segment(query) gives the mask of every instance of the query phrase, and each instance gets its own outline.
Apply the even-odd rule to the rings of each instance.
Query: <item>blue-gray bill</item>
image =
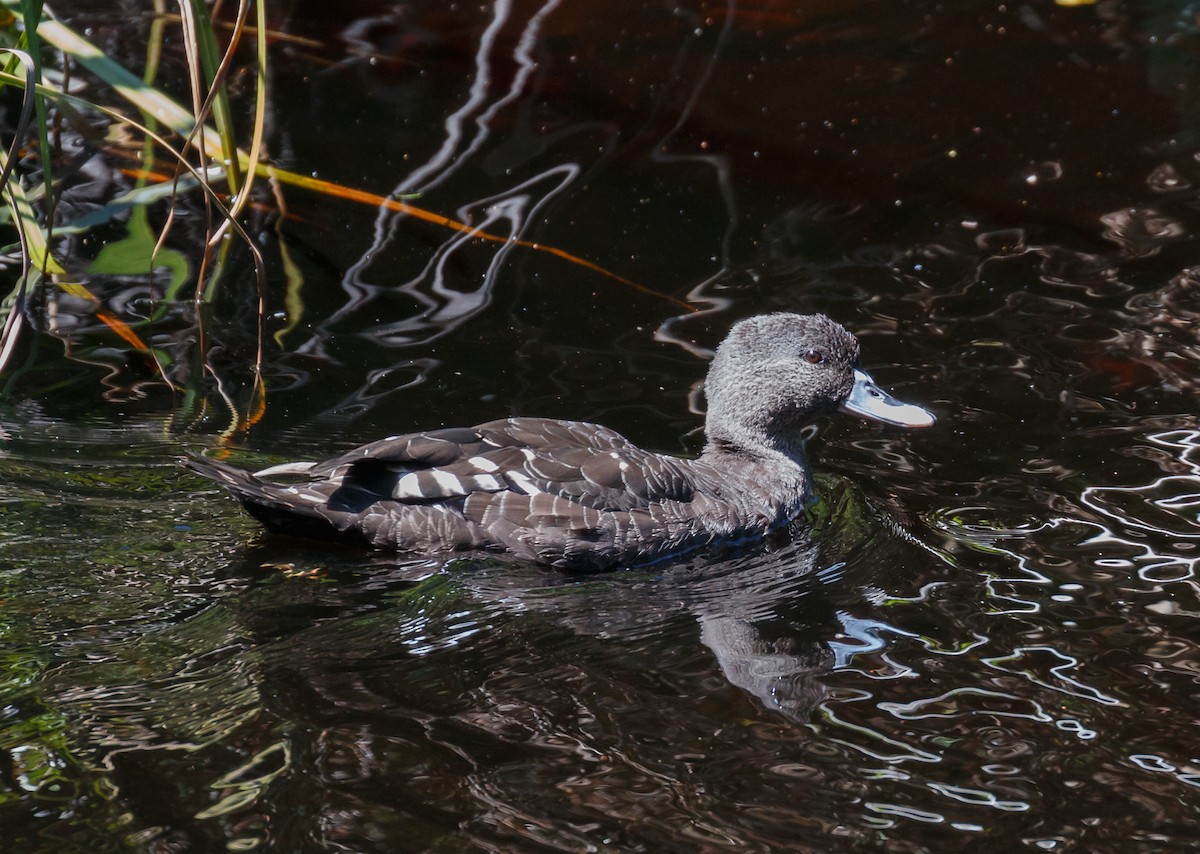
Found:
[[[840,406],[842,411],[888,424],[906,427],[927,427],[935,424],[935,417],[928,411],[918,406],[901,402],[880,389],[869,375],[860,369],[854,369],[854,383],[850,395]]]

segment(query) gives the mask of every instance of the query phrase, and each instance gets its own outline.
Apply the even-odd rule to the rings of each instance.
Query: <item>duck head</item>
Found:
[[[710,445],[751,449],[764,447],[792,454],[802,447],[801,431],[815,416],[839,410],[883,423],[906,427],[928,427],[935,422],[934,416],[923,408],[898,401],[879,388],[859,364],[860,354],[858,341],[846,328],[824,316],[781,313],[752,317],[735,324],[717,350],[707,376],[705,390],[708,403],[706,430]]]

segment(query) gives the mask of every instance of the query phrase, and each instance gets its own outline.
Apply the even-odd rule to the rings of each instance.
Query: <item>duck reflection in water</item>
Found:
[[[912,566],[938,559],[934,551],[903,530],[890,513],[867,500],[854,486],[839,477],[819,477],[820,501],[803,516],[756,548],[721,557],[707,555],[661,568],[646,568],[616,575],[548,577],[502,565],[478,566],[456,575],[471,599],[502,604],[505,611],[548,616],[580,637],[600,637],[629,644],[661,643],[664,636],[675,635],[676,641],[659,654],[664,671],[692,655],[691,635],[668,623],[695,620],[700,642],[708,648],[725,679],[757,700],[763,708],[802,722],[826,696],[824,676],[833,669],[853,665],[856,656],[879,654],[889,644],[888,635],[906,634],[875,617],[878,603],[893,594],[885,592],[895,578],[911,576]]]
[[[711,692],[714,673],[769,712],[803,723],[826,697],[827,673],[847,666],[878,670],[892,638],[905,633],[886,624],[878,606],[937,556],[898,524],[898,512],[864,496],[857,486],[840,477],[821,474],[815,484],[820,497],[799,520],[754,545],[616,573],[582,574],[556,573],[503,556],[416,560],[381,553],[367,563],[344,549],[315,551],[296,541],[261,538],[239,559],[238,575],[259,576],[270,562],[320,566],[320,576],[337,578],[337,585],[288,584],[293,593],[276,603],[280,591],[242,615],[275,640],[280,618],[292,622],[310,596],[322,618],[269,644],[267,671],[282,667],[336,707],[368,710],[384,708],[421,709],[423,714],[466,716],[478,725],[509,705],[538,707],[557,696],[548,686],[569,677],[598,682],[597,696],[639,696],[641,691],[696,697]],[[646,668],[654,670],[653,687],[641,683]],[[290,677],[277,687],[287,695]]]

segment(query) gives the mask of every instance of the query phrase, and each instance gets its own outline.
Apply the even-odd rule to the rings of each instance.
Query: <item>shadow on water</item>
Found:
[[[178,378],[205,376],[193,418],[79,301],[38,306],[43,333],[27,337],[0,416],[0,832],[12,851],[780,850],[1189,851],[1200,832],[1200,740],[1196,737],[1200,352],[1198,30],[1190,7],[1166,4],[700,3],[319,3],[273,2],[271,28],[315,41],[276,43],[269,148],[281,165],[382,195],[391,192],[504,237],[562,248],[661,293],[635,289],[521,244],[482,241],[385,209],[294,193],[278,233],[273,199],[253,215],[271,271],[266,413],[246,435],[229,433],[224,401],[244,399],[257,319],[237,261],[212,312],[212,348],[200,365],[188,312],[173,307],[146,334]],[[581,578],[466,558],[446,565],[268,539],[223,494],[174,466],[179,452],[225,444],[239,461],[317,458],[386,434],[522,414],[603,421],[644,446],[680,453],[698,450],[697,384],[707,352],[734,318],[774,309],[827,312],[860,334],[866,365],[882,384],[937,411],[936,429],[912,434],[832,419],[811,445],[823,503],[764,546],[667,566]],[[70,19],[128,67],[139,68],[145,21],[104,2],[78,2]],[[163,297],[155,276],[89,278],[108,308],[129,320]],[[80,268],[99,246],[78,240]],[[186,254],[193,223],[172,244]]]

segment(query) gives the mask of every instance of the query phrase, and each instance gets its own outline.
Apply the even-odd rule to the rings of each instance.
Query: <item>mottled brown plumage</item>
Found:
[[[843,327],[820,315],[773,314],[737,323],[716,353],[706,381],[708,445],[699,459],[683,459],[643,450],[608,428],[586,423],[534,418],[509,418],[469,428],[453,428],[386,438],[324,462],[287,464],[252,473],[209,459],[186,459],[184,465],[225,485],[268,529],[285,534],[369,544],[376,547],[431,554],[477,550],[494,551],[566,569],[588,570],[650,563],[715,544],[756,538],[794,518],[810,497],[810,478],[801,431],[814,415],[839,408],[898,425],[926,426],[934,420],[924,410],[896,402],[880,391],[858,367],[858,342]]]

